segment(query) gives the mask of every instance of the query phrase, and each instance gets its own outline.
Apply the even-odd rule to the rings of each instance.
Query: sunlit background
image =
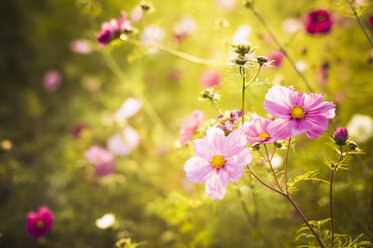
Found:
[[[290,205],[280,196],[272,193],[247,174],[237,182],[228,185],[227,193],[222,200],[213,200],[206,195],[204,185],[189,182],[183,168],[186,160],[194,155],[191,138],[202,138],[204,130],[220,115],[211,103],[199,99],[204,88],[214,87],[221,96],[219,108],[229,111],[241,108],[241,80],[234,68],[234,54],[230,45],[238,40],[248,40],[256,49],[249,59],[267,56],[272,64],[263,68],[256,82],[246,91],[246,111],[267,116],[263,105],[265,94],[273,84],[292,85],[300,91],[322,93],[328,101],[336,103],[336,118],[329,122],[329,129],[318,139],[312,140],[304,135],[297,136],[290,157],[290,178],[314,170],[320,179],[329,180],[330,170],[324,162],[334,154],[327,144],[337,127],[347,127],[351,138],[366,153],[352,158],[346,169],[337,172],[334,185],[335,229],[337,233],[368,241],[373,239],[373,156],[371,152],[373,129],[373,49],[345,0],[290,0],[286,1],[268,0],[255,1],[254,8],[292,59],[292,65],[255,14],[239,0],[157,0],[141,3],[135,0],[6,0],[1,2],[0,111],[0,248],[27,247],[174,247],[178,248],[217,247],[294,247],[307,244],[313,239],[302,236],[296,239],[303,224]],[[329,185],[320,181],[310,180],[299,183],[293,196],[310,220],[325,220],[325,229],[329,228]],[[103,22],[123,16],[132,22],[129,32],[104,45],[97,40]],[[31,211],[37,212],[40,206],[47,206],[54,226],[39,238],[25,228],[30,219],[26,215]],[[330,30],[311,34],[305,23],[310,12],[325,9],[330,16]],[[368,35],[373,36],[373,11],[370,0],[354,0],[353,4]],[[284,167],[285,149],[274,156],[273,164],[279,171]],[[260,176],[269,178],[268,168],[258,160],[255,165]],[[339,244],[334,247],[361,247]],[[248,74],[256,74],[253,68]]]

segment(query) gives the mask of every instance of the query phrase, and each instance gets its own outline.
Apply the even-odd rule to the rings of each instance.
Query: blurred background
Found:
[[[259,74],[259,81],[264,83],[252,86],[247,93],[247,111],[265,115],[264,96],[271,84],[294,85],[299,91],[310,92],[258,20],[239,0],[213,0],[191,1],[154,0],[150,4],[155,8],[143,13],[137,0],[6,0],[1,2],[0,113],[0,247],[116,247],[120,247],[161,247],[293,247],[308,243],[305,239],[295,239],[303,223],[286,201],[260,185],[248,175],[229,185],[224,200],[215,201],[205,195],[204,185],[189,183],[183,168],[185,161],[194,154],[191,144],[180,144],[180,129],[186,125],[184,119],[196,109],[202,110],[206,120],[217,118],[217,112],[210,104],[199,101],[201,91],[208,86],[214,86],[222,94],[220,107],[224,110],[240,109],[241,100],[241,82],[229,64],[232,55],[230,45],[237,39],[246,39],[257,47],[253,56],[266,56],[275,62]],[[267,0],[256,2],[254,7],[290,54],[297,68],[308,80],[314,92],[325,94],[326,100],[337,103],[337,117],[331,121],[327,133],[314,141],[303,135],[297,136],[290,158],[290,177],[318,169],[320,178],[328,180],[330,171],[323,161],[333,154],[327,143],[337,127],[348,126],[351,137],[367,153],[350,160],[348,169],[336,173],[334,193],[336,233],[346,234],[354,238],[363,233],[363,240],[373,240],[373,156],[371,152],[373,128],[373,87],[372,83],[373,51],[352,13],[346,1]],[[328,185],[317,181],[301,182],[293,196],[310,219],[321,220],[329,217]],[[96,38],[103,22],[120,17],[122,11],[127,12],[137,31],[130,37],[141,44],[117,40],[102,48]],[[35,239],[26,232],[27,213],[47,205],[54,217],[53,229],[44,237]],[[303,25],[309,12],[321,9],[327,10],[333,20],[329,33],[309,34]],[[353,3],[369,35],[373,34],[371,1],[360,0]],[[215,65],[194,63],[173,54],[175,50],[213,61]],[[165,50],[146,47],[147,38],[155,39]],[[284,154],[282,150],[276,157],[278,169],[283,166]],[[265,178],[268,170],[258,163],[257,172]],[[106,161],[105,169],[95,159]],[[101,147],[97,155],[91,148]],[[117,146],[125,148],[116,152]]]

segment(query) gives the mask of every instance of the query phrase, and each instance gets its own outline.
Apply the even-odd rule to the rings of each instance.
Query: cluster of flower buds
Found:
[[[215,103],[220,101],[220,95],[212,88],[207,88],[202,91],[200,95],[201,96],[200,99],[202,101],[208,101],[215,102]]]
[[[244,110],[240,110],[234,109],[231,113],[228,112],[224,115],[222,114],[218,116],[218,123],[216,126],[224,131],[225,135],[227,135],[233,131],[237,125],[240,119],[245,113],[245,111]]]
[[[248,60],[247,55],[252,53],[254,50],[251,46],[251,45],[252,44],[245,40],[242,40],[235,42],[232,46],[234,52],[238,54],[236,55],[235,59],[235,63],[238,65],[245,65]]]

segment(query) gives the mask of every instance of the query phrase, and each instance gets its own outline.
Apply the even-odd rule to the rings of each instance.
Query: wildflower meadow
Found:
[[[0,247],[9,248],[28,247],[75,248],[241,248],[346,248],[373,247],[373,0],[204,0],[198,1],[142,0],[4,0],[2,4],[0,111]]]

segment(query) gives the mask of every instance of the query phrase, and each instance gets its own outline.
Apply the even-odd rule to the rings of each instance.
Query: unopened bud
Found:
[[[235,59],[235,63],[238,65],[242,65],[246,64],[247,60],[247,59],[246,57],[239,54],[238,54]]]
[[[348,132],[346,128],[337,128],[334,134],[334,136],[333,138],[336,144],[340,146],[341,146],[345,145],[348,138]]]
[[[251,43],[248,42],[248,41],[242,40],[244,41],[239,41],[237,42],[233,45],[231,46],[233,47],[235,52],[243,56],[248,53],[250,52],[251,47]]]
[[[282,144],[278,141],[276,141],[275,140],[274,145],[276,148],[281,149],[282,148]]]
[[[262,65],[266,63],[268,60],[268,58],[264,56],[258,56],[257,58],[257,62]]]
[[[354,151],[358,149],[358,145],[353,141],[350,141],[349,144],[348,143],[350,149]]]
[[[254,151],[255,149],[257,152],[260,148],[260,143],[258,142],[256,143],[254,143],[252,147]]]

